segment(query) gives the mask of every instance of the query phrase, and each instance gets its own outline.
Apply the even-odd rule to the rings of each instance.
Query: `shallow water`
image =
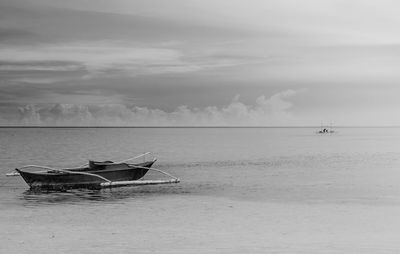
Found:
[[[340,128],[336,134],[319,135],[311,128],[264,128],[257,129],[235,128],[157,128],[121,129],[77,128],[34,129],[0,129],[0,156],[2,163],[0,171],[0,244],[6,253],[109,253],[133,251],[137,253],[238,253],[244,252],[295,253],[397,253],[400,249],[397,237],[400,231],[400,128]],[[27,164],[68,167],[81,165],[89,159],[101,160],[108,159],[116,161],[125,159],[146,151],[152,151],[158,160],[154,166],[178,176],[182,182],[174,185],[127,187],[104,190],[76,190],[65,192],[35,192],[30,190],[20,177],[5,177],[13,168]],[[158,174],[152,173],[145,177],[151,179],[159,178]]]

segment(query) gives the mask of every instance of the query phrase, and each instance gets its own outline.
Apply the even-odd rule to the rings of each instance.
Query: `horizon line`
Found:
[[[8,126],[3,124],[0,128],[322,128],[320,126],[314,125],[284,126],[67,126],[69,125],[61,126],[49,126],[27,125],[12,125]],[[322,126],[326,128],[400,128],[400,125],[341,125],[339,126]]]

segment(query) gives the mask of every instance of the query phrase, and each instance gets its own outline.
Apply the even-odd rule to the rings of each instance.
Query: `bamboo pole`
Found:
[[[141,154],[132,158],[127,159],[122,161],[116,162],[115,163],[119,164],[117,163],[122,163],[136,159],[137,159],[151,153],[152,152],[147,152],[142,154]]]
[[[17,172],[9,172],[11,173],[6,173],[6,176],[9,177],[15,176],[19,176],[21,175]]]
[[[168,176],[176,180],[178,180],[180,179],[174,176],[159,169],[146,167],[134,165],[134,167],[139,168],[151,170],[153,170]]]
[[[130,186],[147,185],[166,184],[179,183],[180,179],[164,171],[159,169],[146,167],[138,166],[133,166],[136,168],[140,168],[144,169],[153,170],[168,176],[172,178],[173,179],[163,180],[143,180],[123,181],[118,181],[112,182],[100,183],[100,186],[104,188],[108,188],[122,186]]]
[[[166,184],[178,183],[181,181],[178,179],[171,179],[167,180],[142,180],[124,181],[120,181],[110,182],[100,183],[100,186],[103,188],[107,188],[125,186],[134,186],[147,185]]]

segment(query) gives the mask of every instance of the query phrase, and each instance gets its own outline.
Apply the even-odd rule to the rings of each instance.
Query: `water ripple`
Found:
[[[148,187],[125,187],[113,189],[92,190],[82,189],[63,191],[29,190],[22,192],[18,197],[24,204],[24,206],[32,207],[46,205],[75,204],[99,204],[110,203],[108,204],[122,203],[134,199],[144,199],[162,195],[179,195],[187,193],[184,189],[178,186],[173,187],[159,186],[150,186]]]

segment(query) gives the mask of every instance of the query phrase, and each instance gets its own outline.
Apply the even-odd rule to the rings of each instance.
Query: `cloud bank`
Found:
[[[24,126],[32,125],[37,126],[258,126],[281,125],[289,124],[294,121],[294,116],[290,111],[292,104],[289,99],[296,95],[299,91],[291,90],[286,90],[273,95],[268,98],[263,95],[257,98],[254,105],[247,105],[239,101],[239,96],[235,97],[230,104],[222,107],[211,106],[203,108],[190,108],[187,106],[181,106],[171,112],[167,112],[160,109],[153,109],[146,107],[141,107],[122,104],[92,104],[88,105],[66,104],[30,104],[19,107],[19,119],[14,123]]]

